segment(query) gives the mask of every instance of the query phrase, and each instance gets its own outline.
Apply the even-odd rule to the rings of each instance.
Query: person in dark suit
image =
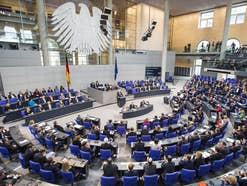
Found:
[[[191,144],[195,143],[193,142],[200,139],[200,137],[198,133],[196,132],[195,131],[191,137],[190,135],[188,139]]]
[[[237,140],[233,143],[230,143],[229,147],[229,151],[234,153],[238,151],[239,149],[240,151],[241,145],[240,147],[241,143],[239,140]]]
[[[200,135],[201,139],[201,144],[204,145],[205,145],[205,144],[211,137],[211,132],[210,131],[206,131],[205,134]]]
[[[46,170],[54,171],[52,172],[54,173],[56,178],[59,178],[60,174],[60,165],[55,163],[52,158],[53,157],[49,157],[47,160],[47,162],[43,165],[43,169]]]
[[[118,175],[118,169],[117,165],[113,164],[112,163],[112,159],[110,158],[108,158],[107,163],[103,165],[103,176],[110,177],[116,177],[117,179]]]
[[[205,163],[205,159],[203,157],[201,152],[199,151],[198,150],[193,158],[194,164],[194,169],[197,170],[198,169],[200,165],[204,165]]]
[[[148,157],[147,160],[147,162],[144,166],[144,175],[152,175],[156,174],[156,165],[153,164],[152,158]]]
[[[134,150],[137,151],[145,151],[145,146],[143,142],[141,142],[141,138],[138,138],[138,140],[136,144],[135,142]]]
[[[35,153],[39,151],[35,150],[33,145],[29,145],[25,152],[24,151],[23,157],[27,165],[29,165],[29,160],[32,160]]]
[[[221,141],[219,145],[220,147],[220,152],[225,155],[229,154],[230,152],[228,147],[227,146],[226,142],[222,141],[222,143]]]
[[[194,166],[192,159],[191,161],[191,156],[190,155],[186,155],[181,159],[183,160],[180,160],[179,164],[181,167],[181,168],[193,170]]]
[[[90,152],[91,156],[93,157],[94,156],[94,152],[91,148],[89,143],[87,142],[86,142],[82,144],[81,150],[85,152]]]
[[[142,130],[141,133],[143,135],[148,135],[149,133],[149,131],[147,125],[144,125]]]
[[[104,143],[102,143],[100,148],[103,149],[108,149],[113,150],[113,147],[111,143],[110,145],[108,138],[105,138],[104,141]]]
[[[173,173],[175,170],[175,164],[176,163],[172,162],[172,158],[170,155],[166,158],[164,155],[164,160],[166,161],[162,162],[161,167],[163,170],[162,176],[163,175],[165,175],[167,173]]]
[[[43,166],[47,161],[46,157],[46,153],[45,149],[40,149],[40,151],[35,153],[33,156],[32,160],[36,162],[40,163],[41,166],[43,167]]]
[[[130,131],[127,135],[127,137],[130,136],[136,136],[137,135],[135,131],[134,133],[134,128],[132,127],[131,126]]]
[[[215,149],[215,153],[212,154],[209,158],[209,160],[211,163],[215,160],[219,160],[224,158],[224,153],[223,155],[220,151],[220,147],[218,146],[216,146]]]
[[[130,177],[134,176],[138,176],[138,172],[134,170],[133,171],[134,165],[135,164],[129,163],[128,166],[128,172],[127,170],[124,174],[124,176]]]

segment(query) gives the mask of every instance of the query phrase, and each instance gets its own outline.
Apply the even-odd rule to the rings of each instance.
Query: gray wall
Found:
[[[62,85],[66,88],[65,66],[59,66],[53,67],[49,66],[45,67],[12,67],[0,68],[4,92],[5,94],[11,91],[16,93],[20,90],[24,90],[26,89],[33,90],[36,88],[48,88],[49,86],[53,87],[56,85]],[[86,88],[90,82],[98,80],[103,83],[108,82],[114,83],[114,65],[82,65],[80,66],[70,66],[71,79],[72,81],[71,88],[78,90]],[[145,65],[141,64],[137,65],[122,65],[118,64],[118,80],[130,80],[145,79]]]
[[[26,66],[41,66],[41,64],[40,51],[22,50],[0,50],[0,67],[7,67]]]
[[[143,64],[150,67],[161,67],[162,57],[162,51],[144,51],[144,53],[142,54],[134,54],[130,52],[126,52],[122,51],[119,53],[115,54],[115,55],[117,58],[119,64]],[[169,74],[173,76],[174,74],[175,63],[176,59],[176,55],[174,51],[168,51],[167,56],[167,70],[165,71],[169,72]]]

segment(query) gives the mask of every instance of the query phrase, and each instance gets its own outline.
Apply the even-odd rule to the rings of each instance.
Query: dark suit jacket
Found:
[[[104,172],[103,176],[110,177],[117,177],[117,173],[118,169],[117,165],[113,164],[105,164],[103,167],[103,172]]]
[[[134,150],[137,151],[145,151],[144,143],[140,142],[137,142],[134,147]]]
[[[218,152],[216,153],[211,155],[209,159],[211,162],[215,160],[219,160],[225,157],[224,156],[222,153]]]
[[[136,136],[137,135],[136,132],[130,132],[129,131],[128,136]]]
[[[101,149],[108,149],[113,150],[113,146],[109,143],[104,143],[101,145]]]
[[[151,165],[149,164],[145,164],[144,167],[144,175],[152,175],[156,174],[156,165],[152,164]]]
[[[143,129],[141,133],[143,135],[148,135],[149,134],[149,130],[147,129]]]
[[[234,152],[234,153],[239,150],[240,150],[241,147],[239,146],[231,146],[233,147],[229,147],[230,152]]]
[[[46,157],[44,156],[39,152],[37,154],[36,152],[33,156],[33,161],[40,163],[42,167],[43,167],[43,166],[47,161]]]
[[[28,149],[27,148],[23,155],[23,157],[26,163],[29,164],[29,160],[32,160],[35,153],[33,150],[33,152]]]
[[[182,168],[187,169],[193,170],[194,166],[193,161],[191,160],[181,160],[179,163],[179,164]]]
[[[138,176],[138,172],[134,170],[129,170],[131,171],[126,171],[124,174],[124,176],[130,177],[134,176]]]
[[[200,165],[204,165],[205,163],[205,159],[203,158],[197,158],[199,159],[194,159],[194,169],[197,170],[198,169]]]
[[[163,162],[161,166],[163,170],[163,174],[169,173],[173,173],[175,170],[175,163],[173,162]]]

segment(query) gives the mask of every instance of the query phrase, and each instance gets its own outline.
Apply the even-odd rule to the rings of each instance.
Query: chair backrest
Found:
[[[126,132],[126,127],[124,126],[117,126],[117,133],[121,135],[125,134]]]
[[[146,175],[144,177],[144,186],[158,186],[158,175],[156,174],[154,175],[148,175],[150,176]]]
[[[200,148],[201,144],[201,139],[199,139],[193,142],[192,150],[193,152],[198,150]]]
[[[164,135],[163,133],[157,133],[159,134],[155,134],[155,138],[157,139],[161,139],[159,140],[163,139]]]
[[[104,141],[105,138],[107,138],[107,136],[102,134],[101,133],[99,137],[100,141]]]
[[[195,178],[196,172],[195,170],[183,169],[181,171],[181,175],[182,181],[186,183],[190,183],[193,182],[194,178]]]
[[[45,142],[48,149],[54,150],[54,145],[53,141],[47,138],[45,138]]]
[[[137,136],[128,136],[127,138],[127,142],[129,145],[133,142],[137,142]]]
[[[166,132],[166,137],[169,138],[176,137],[177,135],[177,133],[175,132],[168,132],[167,134]]]
[[[197,172],[198,174],[198,176],[202,177],[208,175],[209,173],[211,168],[211,164],[209,163],[210,164],[200,165]]]
[[[205,148],[207,148],[213,145],[213,138],[210,138],[210,140],[209,138],[205,144]]]
[[[26,163],[21,153],[18,154],[18,159],[21,164],[22,168],[24,169],[28,168]]]
[[[101,186],[115,186],[116,184],[116,178],[114,177],[109,177],[101,176]]]
[[[32,161],[33,160],[29,160],[29,163],[32,173],[40,173],[41,166],[40,163]]]
[[[106,160],[112,156],[112,151],[109,149],[100,149],[100,154],[101,160]]]
[[[91,129],[92,127],[92,126],[91,122],[87,121],[84,121],[83,124],[84,125],[86,129]]]
[[[178,172],[174,172],[172,173],[166,173],[164,176],[164,184],[167,186],[171,186],[178,182],[179,173]]]
[[[64,133],[68,134],[71,138],[74,138],[75,135],[73,131],[69,130],[64,130]]]
[[[3,158],[10,158],[11,156],[9,150],[5,147],[0,147],[0,152]]]
[[[42,137],[41,139],[37,134],[34,134],[35,139],[37,139],[38,140],[40,144],[45,145],[45,141]]]
[[[21,115],[23,118],[26,114],[26,111],[25,110],[21,110]]]
[[[178,122],[178,118],[173,118],[172,120],[172,124],[177,124]]]
[[[233,152],[225,156],[224,162],[224,166],[227,166],[231,164],[234,156],[234,153]]]
[[[154,128],[159,125],[160,125],[160,122],[158,121],[152,123],[152,128]]]
[[[213,138],[213,143],[216,144],[218,143],[221,138],[222,135],[221,134],[216,136]]]
[[[142,135],[141,138],[142,141],[145,142],[151,141],[151,135]]]
[[[166,155],[172,155],[170,156],[176,155],[176,151],[177,147],[176,145],[171,145],[173,146],[167,146],[166,153]]]
[[[241,147],[240,150],[236,151],[234,154],[234,159],[238,159],[243,150],[243,147]]]
[[[214,160],[212,164],[211,170],[215,172],[221,170],[223,168],[224,164],[224,159],[219,159],[221,160]]]
[[[80,154],[82,159],[85,159],[89,161],[90,162],[92,162],[92,157],[90,152],[88,152],[80,150]]]
[[[137,161],[145,161],[146,159],[146,155],[145,151],[134,151],[133,154],[134,159]]]
[[[164,119],[162,122],[162,127],[167,127],[169,122],[169,120],[168,119]]]
[[[88,133],[87,136],[87,138],[92,140],[96,140],[96,134]]]
[[[44,180],[45,181],[51,183],[55,183],[55,176],[53,171],[49,170],[40,169],[40,173],[42,177]]]
[[[150,157],[154,160],[160,160],[161,158],[161,151],[157,149],[150,149],[149,154]]]
[[[78,145],[74,145],[70,144],[69,146],[71,154],[75,155],[76,156],[80,156],[80,147]]]
[[[181,145],[180,154],[183,155],[189,152],[190,150],[190,143],[185,143],[187,144],[183,144]]]
[[[63,182],[66,184],[73,184],[74,182],[74,174],[71,172],[66,172],[62,170],[61,169],[60,173],[62,177]]]
[[[123,186],[137,186],[137,180],[138,180],[137,176],[133,176],[129,177],[123,176]]]

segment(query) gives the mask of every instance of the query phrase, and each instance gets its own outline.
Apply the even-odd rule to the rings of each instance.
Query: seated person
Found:
[[[145,151],[145,145],[144,144],[141,140],[141,138],[138,138],[138,141],[135,143],[134,148],[133,150],[136,151]]]
[[[222,184],[222,185],[227,186],[239,186],[238,182],[237,181],[237,177],[231,174],[230,174],[226,176],[223,176],[221,179],[223,183]]]
[[[78,180],[81,174],[80,171],[80,169],[72,167],[69,163],[69,160],[68,159],[64,160],[64,161],[62,165],[62,168],[61,169],[66,172],[72,172],[76,180],[77,179]]]
[[[144,125],[142,131],[141,130],[141,135],[148,135],[149,133],[149,131],[147,125]]]
[[[127,137],[130,136],[136,136],[137,135],[135,131],[134,133],[134,128],[132,127],[131,126],[130,131],[127,135]]]
[[[157,165],[153,164],[152,158],[148,157],[147,160],[147,162],[144,166],[144,175],[152,175],[156,174],[156,166]]]
[[[107,126],[108,130],[110,130],[114,129],[114,124],[113,126],[112,120],[109,120],[106,126]]]
[[[29,160],[32,160],[35,153],[39,151],[37,150],[36,150],[32,144],[30,144],[25,151],[23,155],[23,157],[27,165],[29,165]]]
[[[132,102],[129,106],[129,110],[132,110],[137,108],[137,106]]]
[[[201,144],[204,146],[207,141],[211,138],[211,132],[210,131],[206,131],[204,134],[200,135],[201,139]]]
[[[112,159],[110,158],[109,157],[106,163],[106,164],[103,165],[103,176],[109,177],[113,177],[118,178],[118,169],[117,165],[116,165],[112,163]]]
[[[80,136],[78,135],[76,136],[75,136],[72,142],[73,146],[74,145],[80,146],[78,147],[81,148],[81,144],[82,145],[80,140]]]
[[[154,141],[151,141],[150,144],[150,149],[162,150],[162,148],[159,142],[159,139],[154,139]]]
[[[31,107],[35,106],[37,104],[32,100],[34,99],[30,99],[28,102],[28,106]]]
[[[224,158],[224,153],[223,155],[220,151],[220,147],[218,146],[215,147],[215,152],[213,152],[213,153],[209,158],[209,160],[211,163],[215,160],[219,160]]]
[[[94,157],[94,152],[92,148],[91,150],[90,144],[87,142],[82,142],[81,149],[82,151],[86,152],[90,152],[91,156]]]
[[[17,153],[19,149],[17,144],[11,139],[10,139],[6,136],[1,140],[0,141],[0,146],[2,147],[6,147],[11,155],[12,155]]]
[[[124,176],[130,177],[134,176],[138,176],[138,172],[134,170],[133,171],[134,165],[135,164],[129,163],[128,166],[128,172],[127,170],[124,174]]]
[[[193,135],[188,137],[188,140],[191,144],[195,142],[194,141],[201,139],[200,138],[199,134],[195,131],[194,133],[193,131]]]
[[[45,149],[40,149],[39,151],[34,154],[32,159],[35,163],[36,162],[40,163],[41,166],[43,167],[43,166],[47,161],[46,157],[46,153]]]
[[[226,142],[223,141],[218,144],[220,148],[220,152],[225,155],[229,154],[230,153],[229,148],[229,146],[228,148]]]
[[[191,161],[191,156],[190,155],[186,155],[180,160],[179,164],[181,167],[181,168],[193,170],[194,169],[194,165],[192,159]]]
[[[237,140],[234,142],[229,144],[229,151],[234,153],[241,149],[241,142],[238,140]]]
[[[167,173],[173,173],[175,170],[175,164],[172,160],[172,156],[168,155],[166,159],[166,156],[164,156],[164,160],[161,165],[161,167],[163,171],[162,175],[166,174]]]
[[[113,147],[111,143],[110,144],[108,138],[104,138],[104,143],[102,143],[100,149],[109,149],[113,151]]]
[[[100,139],[99,138],[100,133],[100,129],[97,125],[93,125],[92,130],[91,128],[91,133],[96,135],[96,140]]]
[[[193,156],[194,165],[194,169],[197,170],[198,170],[198,169],[200,165],[204,165],[205,163],[205,159],[203,157],[201,152],[199,151],[197,151],[195,155],[196,156]]]
[[[79,114],[76,119],[77,120],[81,122],[83,122],[83,119]]]

